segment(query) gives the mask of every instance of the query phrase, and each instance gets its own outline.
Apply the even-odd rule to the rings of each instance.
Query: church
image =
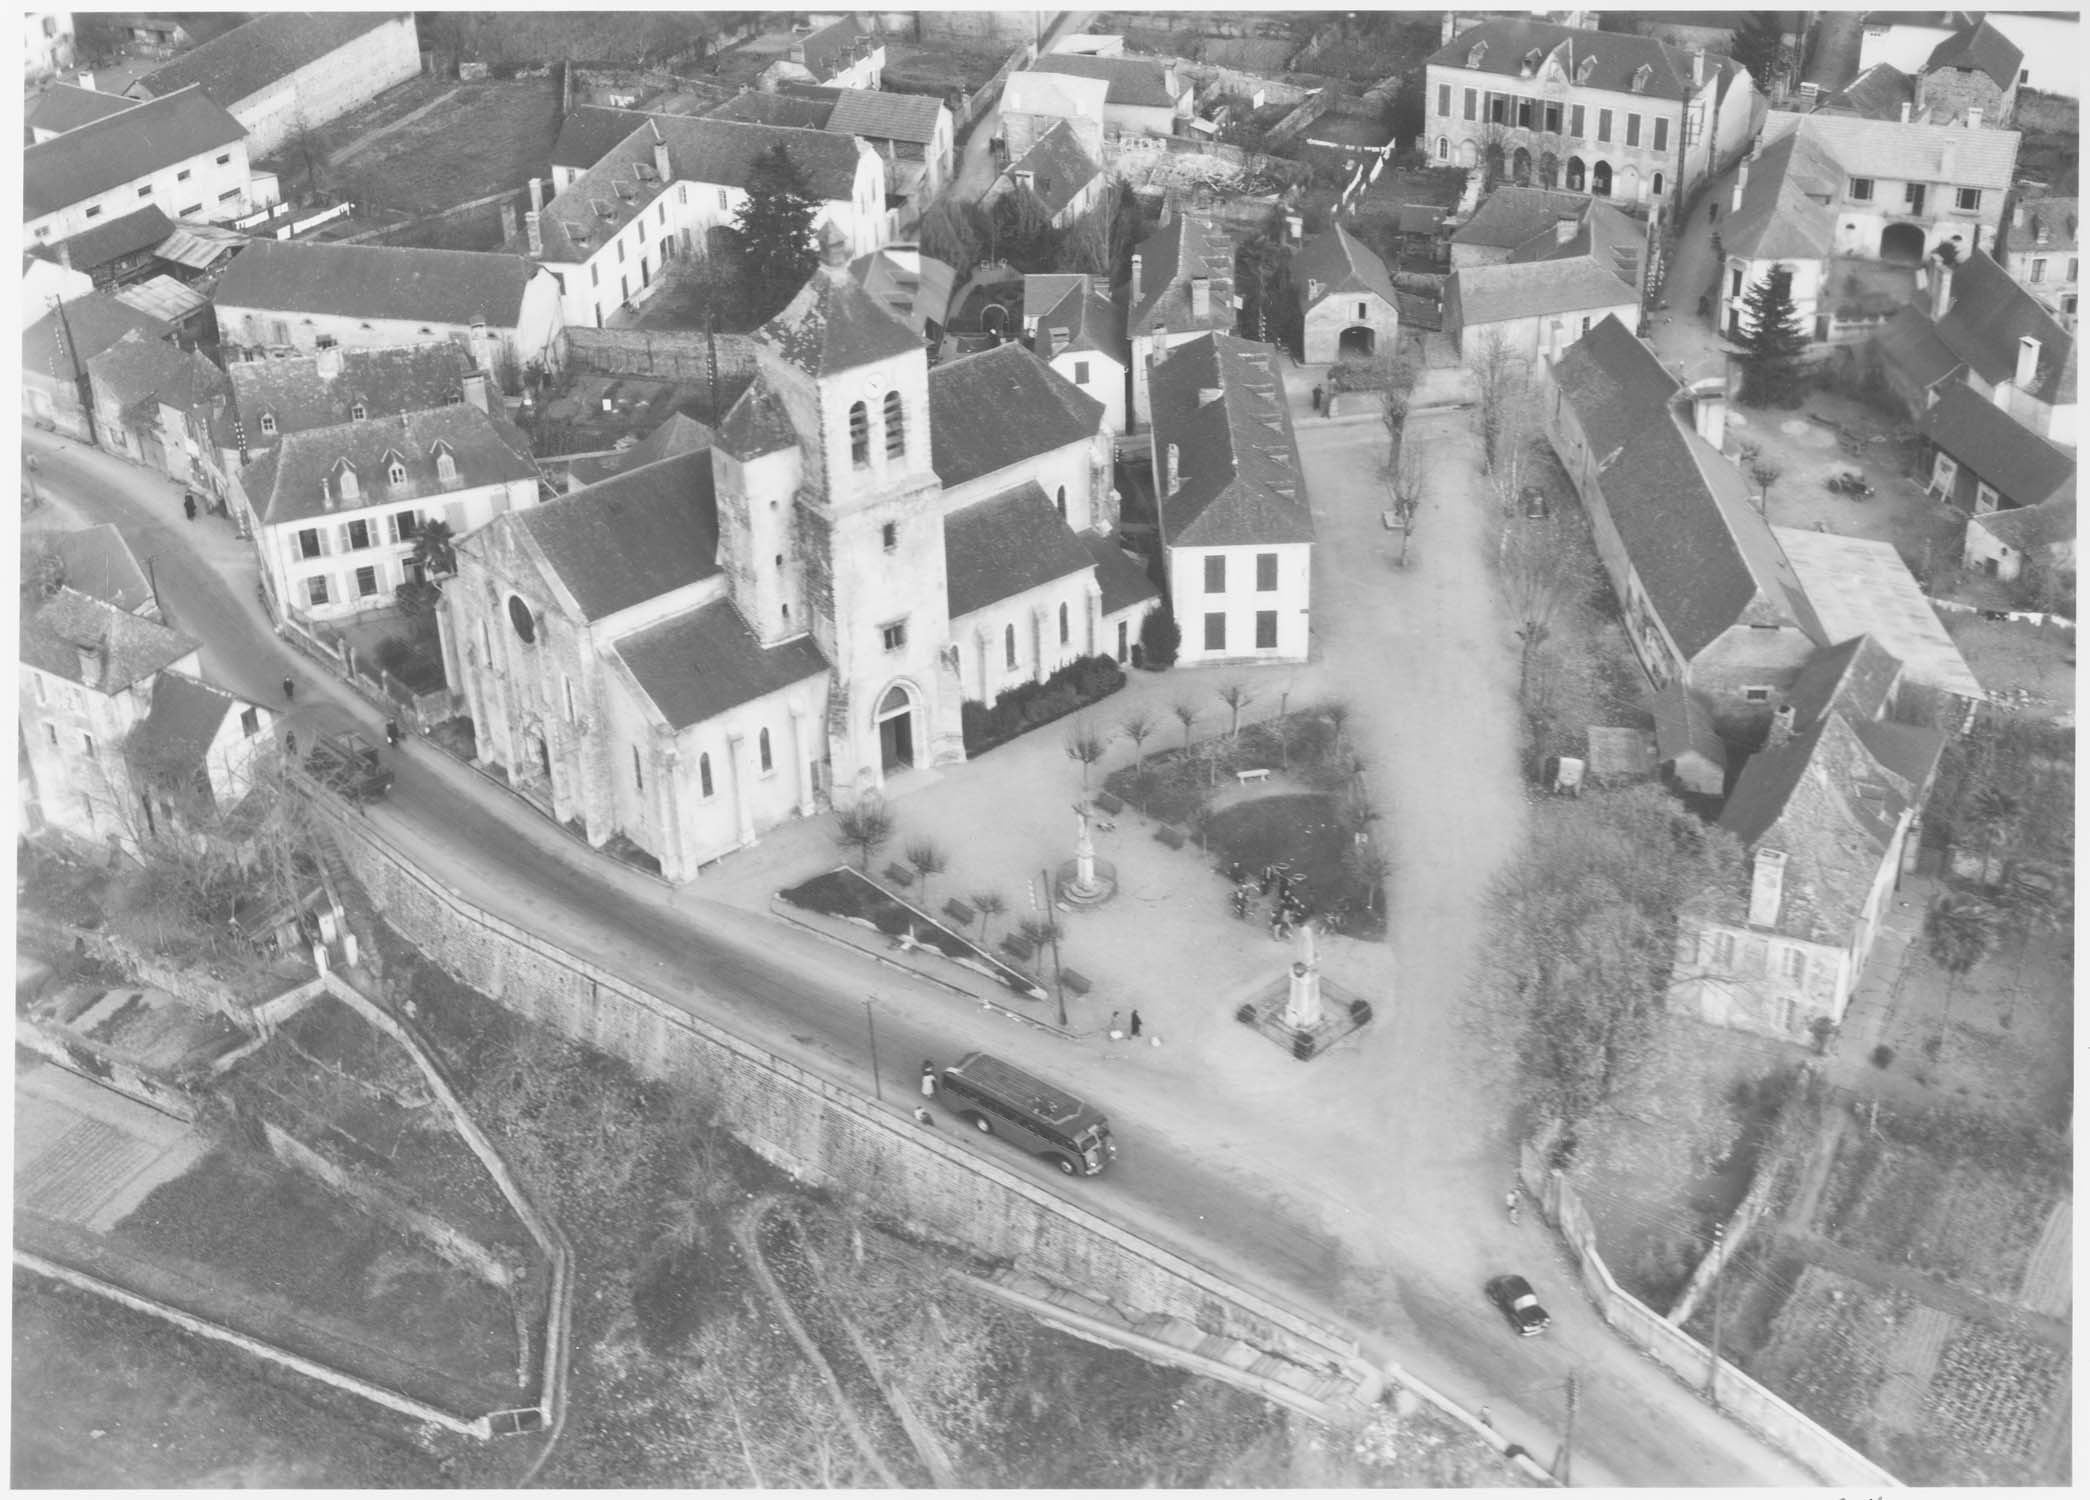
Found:
[[[1111,442],[1103,406],[1017,343],[930,367],[922,340],[852,277],[845,246],[831,242],[811,281],[756,335],[757,373],[705,449],[664,443],[616,474],[548,503],[502,515],[460,541],[440,610],[446,669],[475,728],[477,761],[597,848],[618,841],[657,862],[664,877],[680,882],[779,823],[877,792],[895,796],[923,769],[964,760],[961,702],[984,701],[1090,653],[1124,660],[1159,592],[1117,542]]]

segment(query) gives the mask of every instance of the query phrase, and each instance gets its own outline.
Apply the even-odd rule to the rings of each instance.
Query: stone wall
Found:
[[[720,380],[752,378],[755,370],[754,344],[751,336],[727,333],[711,335],[699,330],[593,329],[569,325],[562,330],[558,364],[569,373],[588,373],[606,376],[636,376],[680,382],[705,382],[711,378],[711,352],[715,344]]]
[[[395,930],[456,978],[517,1013],[627,1062],[644,1076],[702,1092],[717,1102],[721,1120],[744,1145],[801,1181],[857,1193],[910,1232],[986,1258],[1016,1262],[1040,1277],[1149,1312],[1170,1314],[1317,1368],[1361,1371],[1354,1341],[1291,1309],[1228,1283],[1212,1272],[1036,1187],[985,1158],[831,1083],[474,906],[427,880],[365,824],[336,823],[341,852]]]

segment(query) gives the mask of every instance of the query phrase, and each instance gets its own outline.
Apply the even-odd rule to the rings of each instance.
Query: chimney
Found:
[[[83,90],[96,91],[95,73],[88,71],[82,71],[76,75],[76,85]]]
[[[1180,490],[1180,450],[1178,444],[1172,442],[1166,446],[1165,494],[1173,496]]]
[[[1758,849],[1753,856],[1753,874],[1748,917],[1750,925],[1758,927],[1776,927],[1782,900],[1782,881],[1787,857],[1782,851]]]
[[[330,346],[317,350],[315,357],[315,370],[321,379],[331,381],[337,378],[341,371],[341,352],[338,346]]]
[[[1693,401],[1693,418],[1694,428],[1702,438],[1717,450],[1724,446],[1725,406],[1726,397],[1724,381],[1714,381],[1707,389],[1703,382]]]
[[[502,242],[504,246],[515,237],[518,225],[517,209],[513,202],[503,202],[499,208],[499,217],[501,229]]]
[[[1732,194],[1730,212],[1740,212],[1749,175],[1749,159],[1745,157],[1739,164]]]
[[[58,263],[64,268],[68,270],[72,269],[72,253],[69,240],[60,240],[57,246]]]
[[[1440,47],[1449,45],[1456,33],[1457,25],[1457,12],[1447,10],[1442,19],[1440,35]]]
[[[1191,283],[1191,304],[1192,316],[1200,318],[1209,317],[1211,310],[1211,283],[1208,277],[1194,277]]]
[[[524,215],[527,234],[528,252],[532,257],[541,257],[544,253],[540,211],[534,210]]]
[[[482,369],[466,372],[462,380],[462,391],[464,402],[484,412],[490,412],[486,373]]]
[[[1131,258],[1131,289],[1130,302],[1135,309],[1138,305],[1142,294],[1143,257],[1136,252]]]
[[[1906,124],[1911,122],[1912,106],[1911,101],[1903,100],[1899,106],[1899,123]]]
[[[1692,71],[1694,88],[1704,86],[1706,75],[1706,51],[1701,47],[1692,52]]]
[[[105,669],[105,662],[98,643],[76,645],[81,680],[83,685],[95,689],[100,689]]]
[[[1794,705],[1785,702],[1773,713],[1764,748],[1768,750],[1780,748],[1790,742],[1793,735],[1796,713]]]
[[[664,139],[656,138],[653,144],[653,164],[663,186],[673,179],[668,149]]]
[[[1571,217],[1561,217],[1555,220],[1556,243],[1565,244],[1573,240],[1579,228],[1578,220]]]
[[[2020,201],[2013,204],[2011,212],[2011,224],[2012,228],[2021,230],[2025,227],[2026,219],[2024,204]]]
[[[1983,111],[1977,107],[1968,109],[1967,118],[1967,128],[1971,130],[1978,130],[1982,127]]]
[[[1941,321],[1950,309],[1953,278],[1953,267],[1942,260],[1936,260],[1932,274],[1932,295],[1931,316],[1934,321]]]
[[[2040,339],[2027,335],[2019,338],[2014,383],[2020,391],[2029,391],[2036,381],[2042,345]]]
[[[541,213],[544,205],[543,195],[544,189],[543,179],[532,176],[529,180],[528,187],[532,213]]]

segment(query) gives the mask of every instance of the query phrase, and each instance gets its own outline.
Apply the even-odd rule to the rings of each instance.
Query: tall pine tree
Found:
[[[1728,51],[1733,60],[1749,71],[1759,91],[1769,96],[1773,80],[1782,75],[1785,59],[1781,22],[1777,12],[1749,12],[1730,35]]]
[[[748,172],[747,197],[736,218],[732,236],[747,288],[760,301],[765,318],[778,310],[812,274],[819,260],[812,227],[818,208],[800,169],[781,144],[758,157]]]
[[[1773,266],[1763,279],[1751,285],[1743,298],[1743,326],[1736,338],[1745,351],[1742,399],[1749,404],[1789,406],[1798,404],[1799,364],[1809,345],[1809,335],[1801,320],[1791,292],[1792,272],[1788,266]]]

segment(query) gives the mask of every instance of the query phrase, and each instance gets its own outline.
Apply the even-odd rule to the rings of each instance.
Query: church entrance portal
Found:
[[[912,704],[904,686],[894,685],[881,701],[876,716],[879,732],[882,770],[886,773],[912,768],[915,763]]]

